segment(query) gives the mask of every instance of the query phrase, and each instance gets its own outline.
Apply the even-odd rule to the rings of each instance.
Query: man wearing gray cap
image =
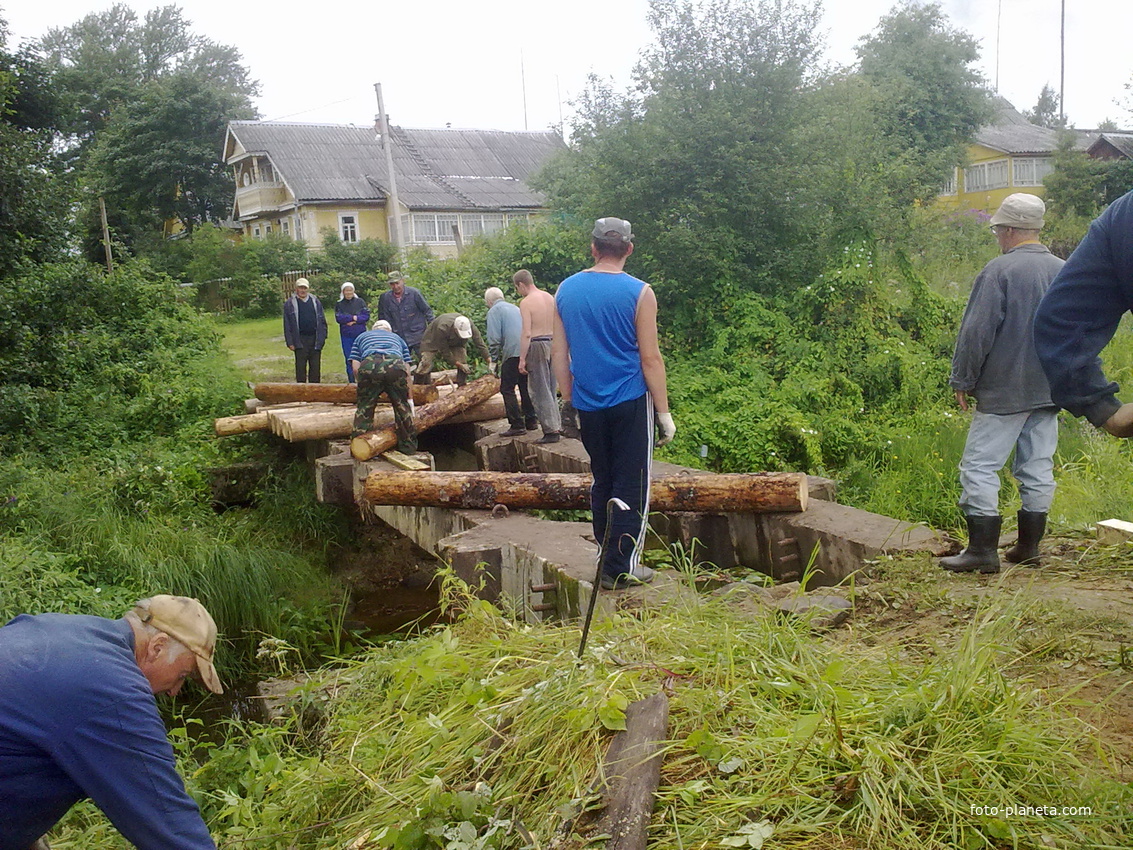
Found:
[[[1018,483],[1022,505],[1018,515],[1018,541],[1004,556],[1011,563],[1038,563],[1039,547],[1054,492],[1053,456],[1057,443],[1057,410],[1051,399],[1050,388],[1034,347],[1033,321],[1039,303],[1064,263],[1038,241],[1046,206],[1038,196],[1018,192],[1007,197],[989,222],[1002,254],[988,263],[975,280],[961,324],[949,381],[961,410],[970,410],[970,399],[977,401],[959,469],[962,492],[960,503],[968,528],[968,547],[958,555],[941,559],[941,565],[950,571],[992,573],[999,571],[998,541],[1002,522],[998,507],[999,473],[1014,449],[1012,473]]]
[[[669,410],[665,368],[658,344],[656,295],[648,284],[624,272],[624,266],[634,247],[630,222],[609,216],[596,220],[591,239],[592,267],[569,277],[560,284],[555,297],[556,310],[552,346],[552,364],[562,397],[577,409],[582,440],[589,456],[593,481],[591,492],[592,524],[603,567],[601,587],[611,590],[651,580],[654,571],[640,563],[648,517],[649,488],[655,420],[660,432],[657,444],[669,443],[676,430]],[[606,513],[612,499],[618,499],[629,508]]]

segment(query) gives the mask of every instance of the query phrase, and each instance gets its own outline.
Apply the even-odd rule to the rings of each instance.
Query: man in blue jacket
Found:
[[[197,678],[214,694],[223,690],[212,661],[216,638],[216,624],[196,599],[163,595],[141,600],[120,621],[81,615],[46,614],[17,616],[0,630],[0,850],[28,850],[78,801],[90,797],[128,841],[141,850],[216,850],[200,814],[176,770],[174,755],[155,701],[155,694],[177,695],[187,678]]]
[[[1118,384],[1107,380],[1098,355],[1115,334],[1123,314],[1133,308],[1133,191],[1113,202],[1091,225],[1086,235],[1058,274],[1040,305],[1035,318],[1034,333],[1036,350],[1050,383],[1053,402],[1076,416],[1086,417],[1091,423],[1118,437],[1133,437],[1133,403],[1122,404],[1116,397]]]
[[[388,279],[389,290],[380,295],[378,303],[378,318],[387,321],[394,333],[398,334],[405,341],[413,356],[420,356],[422,339],[428,326],[435,318],[433,311],[419,290],[406,284],[403,274],[399,271],[389,272]]]
[[[1057,409],[1051,400],[1050,389],[1035,351],[1032,329],[1036,308],[1064,263],[1037,240],[1046,215],[1044,202],[1033,194],[1015,193],[1006,198],[989,222],[1002,254],[988,263],[976,278],[962,320],[952,364],[950,382],[961,410],[969,411],[969,398],[977,401],[960,465],[961,507],[968,528],[968,546],[961,554],[941,559],[941,565],[950,571],[991,573],[999,570],[998,542],[1002,521],[998,505],[999,472],[1014,451],[1012,472],[1018,483],[1022,505],[1018,515],[1018,543],[1004,555],[1012,563],[1036,563],[1054,491],[1053,459],[1058,437]]]
[[[307,278],[299,278],[295,285],[295,294],[286,300],[283,309],[283,319],[285,343],[294,353],[296,382],[320,383],[321,353],[327,336],[328,328],[321,301],[310,290]]]

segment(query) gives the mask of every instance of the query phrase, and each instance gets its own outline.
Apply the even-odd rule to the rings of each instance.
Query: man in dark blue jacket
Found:
[[[296,382],[319,383],[321,378],[321,351],[327,338],[328,326],[321,301],[309,289],[309,283],[306,278],[299,278],[295,285],[295,294],[284,303],[283,318],[285,343],[294,353]]]
[[[1106,379],[1098,355],[1115,334],[1123,314],[1133,308],[1133,191],[1113,202],[1091,225],[1087,234],[1067,261],[1047,292],[1036,314],[1034,332],[1036,350],[1050,383],[1053,402],[1076,416],[1084,416],[1093,424],[1118,437],[1133,437],[1133,403],[1122,404],[1115,396],[1119,385]]]
[[[435,318],[433,310],[418,289],[406,285],[404,277],[400,271],[389,272],[388,279],[389,290],[380,295],[378,303],[378,318],[389,322],[393,332],[401,336],[409,348],[413,356],[421,356],[421,342],[427,327]]]
[[[119,621],[80,615],[47,614],[17,616],[0,630],[0,850],[28,850],[78,801],[90,797],[128,841],[141,850],[216,850],[195,803],[185,790],[154,698],[158,694],[177,695],[187,677],[199,678],[214,694],[223,690],[212,661],[217,631],[211,616],[196,599],[164,595],[142,600]]]

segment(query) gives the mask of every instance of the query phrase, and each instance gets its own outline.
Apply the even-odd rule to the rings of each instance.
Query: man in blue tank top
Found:
[[[553,370],[563,398],[577,409],[583,445],[589,454],[593,481],[591,497],[593,531],[600,545],[608,538],[608,551],[598,553],[604,560],[602,587],[613,590],[653,579],[653,571],[639,562],[647,524],[655,413],[660,432],[658,446],[670,442],[676,431],[668,406],[665,366],[658,346],[656,296],[648,284],[624,272],[624,266],[634,247],[630,222],[609,217],[596,220],[591,242],[592,268],[565,279],[555,294],[556,311],[552,353]],[[631,509],[615,512],[607,532],[606,501],[616,496]]]

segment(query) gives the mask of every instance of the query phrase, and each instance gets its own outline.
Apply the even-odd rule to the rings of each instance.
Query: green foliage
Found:
[[[488,604],[452,586],[445,591],[462,613],[419,638],[375,649],[344,671],[327,671],[322,685],[338,694],[312,753],[295,732],[252,725],[236,730],[189,778],[218,842],[271,843],[283,835],[289,847],[471,848],[548,846],[565,821],[578,828],[595,803],[592,778],[629,703],[656,693],[665,681],[678,683],[669,703],[667,747],[649,843],[661,847],[774,846],[802,846],[826,835],[847,846],[926,850],[1026,842],[1029,834],[975,810],[988,805],[1046,805],[1061,799],[1092,808],[1092,816],[1051,815],[1042,819],[1042,833],[1053,847],[1126,846],[1129,832],[1129,789],[1111,776],[1087,730],[1029,684],[1004,672],[1030,655],[1018,626],[1036,615],[1012,596],[993,596],[948,650],[913,654],[813,635],[807,627],[775,617],[752,617],[713,597],[641,609],[596,623],[588,656],[578,661],[576,630],[516,625]]]
[[[0,389],[0,444],[8,450],[49,447],[53,453],[66,453],[137,438],[144,434],[170,434],[201,417],[223,415],[243,393],[235,377],[214,361],[218,336],[212,324],[179,301],[176,287],[167,279],[153,274],[144,263],[123,265],[110,277],[93,265],[76,262],[37,267],[28,274],[10,281],[0,302],[0,366],[7,377]],[[69,435],[64,446],[54,440],[58,432]]]
[[[885,133],[893,138],[911,157],[908,201],[934,198],[949,169],[962,159],[964,149],[980,125],[991,117],[991,105],[982,77],[975,66],[979,59],[978,42],[964,31],[953,28],[937,3],[921,4],[906,0],[881,19],[875,33],[863,40],[857,49],[861,73],[883,95],[877,103]]]
[[[439,260],[424,251],[410,252],[403,268],[412,285],[420,289],[436,313],[463,312],[483,327],[487,311],[482,297],[488,286],[499,286],[510,300],[516,300],[511,281],[512,275],[521,268],[528,268],[542,288],[553,292],[559,282],[587,265],[589,244],[587,232],[559,221],[542,219],[522,225],[513,225],[497,233],[478,238],[468,245],[457,259]]]
[[[1060,129],[1066,126],[1065,116],[1061,114],[1060,99],[1058,95],[1050,84],[1044,84],[1036,104],[1033,109],[1024,113],[1024,117],[1032,124],[1052,129]]]
[[[184,72],[143,83],[129,101],[119,106],[96,137],[86,158],[84,169],[89,190],[105,198],[116,236],[132,244],[138,234],[161,231],[164,222],[177,221],[189,232],[202,223],[226,218],[232,209],[233,187],[231,176],[218,156],[229,119],[252,117],[243,96],[224,89],[213,82]]]

